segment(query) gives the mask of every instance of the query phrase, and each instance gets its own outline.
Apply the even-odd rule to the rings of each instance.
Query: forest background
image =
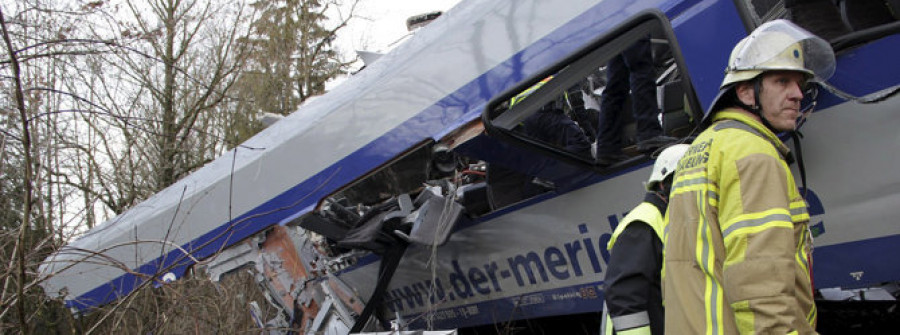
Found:
[[[121,333],[166,334],[205,333],[260,333],[247,306],[258,301],[262,321],[273,316],[251,273],[240,273],[215,284],[200,274],[161,287],[146,286],[115,302],[89,313],[72,314],[59,298],[49,297],[41,290],[38,266],[46,257],[83,232],[123,212],[243,142],[264,128],[261,118],[268,114],[286,115],[296,110],[303,102],[326,91],[327,85],[360,70],[361,64],[351,50],[340,50],[335,44],[337,36],[356,20],[368,20],[359,11],[361,0],[17,0],[0,4],[0,225],[0,283],[0,333],[39,334],[98,334]]]

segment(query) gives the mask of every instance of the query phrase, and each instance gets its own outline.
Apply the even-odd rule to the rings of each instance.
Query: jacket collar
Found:
[[[713,118],[714,123],[724,120],[733,120],[741,123],[752,129],[758,135],[771,143],[785,160],[791,160],[791,151],[772,131],[767,128],[759,121],[735,108],[727,108],[716,113]]]
[[[647,192],[644,197],[644,201],[653,205],[658,209],[661,215],[665,216],[667,208],[667,203],[659,196],[653,192]]]

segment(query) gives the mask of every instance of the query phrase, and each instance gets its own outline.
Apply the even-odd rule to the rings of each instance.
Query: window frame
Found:
[[[600,173],[609,173],[633,166],[649,159],[648,155],[639,155],[608,167],[601,166],[593,159],[582,157],[513,131],[516,125],[539,110],[541,106],[562,93],[569,87],[581,80],[596,67],[607,62],[643,36],[657,29],[661,30],[669,45],[675,66],[680,69],[681,83],[686,99],[685,109],[692,112],[692,126],[696,126],[697,121],[702,113],[685,61],[670,21],[658,8],[639,12],[616,27],[603,34],[570,55],[542,70],[492,98],[486,106],[482,114],[482,121],[488,134],[501,140],[575,166],[588,169]],[[515,96],[551,75],[555,77],[539,89],[512,107],[498,113],[494,111]]]
[[[832,39],[828,41],[836,53],[892,35],[900,32],[900,19],[898,21],[852,32]],[[768,21],[763,18],[758,16],[750,3],[753,0],[733,0],[735,6],[738,12],[744,26],[748,34],[763,23]],[[784,2],[779,2],[782,7],[780,12],[784,12]]]

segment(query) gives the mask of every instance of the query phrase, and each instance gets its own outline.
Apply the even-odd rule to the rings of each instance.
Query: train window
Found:
[[[602,171],[643,161],[656,150],[688,135],[693,128],[694,112],[699,110],[675,40],[668,22],[662,14],[657,12],[645,12],[624,25],[597,40],[568,58],[492,101],[486,110],[487,127],[499,135],[564,161]]]
[[[738,3],[748,9],[751,23],[754,27],[764,22],[780,18],[786,18],[786,5],[784,0],[740,0]]]
[[[325,197],[315,211],[297,219],[296,224],[321,236],[317,246],[323,253],[333,256],[360,249],[380,253],[384,252],[401,239],[423,245],[440,245],[447,241],[455,225],[463,216],[476,217],[490,211],[485,183],[484,163],[456,154],[446,144],[424,141],[389,161]]]
[[[882,37],[900,30],[900,1],[894,0],[889,1],[881,0],[814,0],[810,1],[790,0],[740,0],[736,1],[745,14],[745,20],[748,25],[748,30],[765,22],[777,19],[788,19],[815,34],[831,42],[838,50],[842,46],[847,46]]]

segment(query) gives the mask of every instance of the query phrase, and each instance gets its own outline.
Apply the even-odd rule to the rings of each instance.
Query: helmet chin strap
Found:
[[[761,87],[761,81],[759,77],[753,79],[754,105],[748,105],[746,104],[738,98],[735,99],[735,104],[740,107],[750,112],[758,117],[763,125],[775,134],[779,133],[765,117],[762,112],[760,99]],[[736,91],[734,95],[737,95]],[[736,86],[734,89],[737,90]]]
[[[802,197],[806,200],[808,191],[806,175],[802,154],[801,141],[800,143],[801,134],[797,131],[791,131],[790,133],[793,140],[796,153],[796,160],[798,164],[798,170],[800,174],[803,191]],[[794,156],[789,154],[790,159],[788,160],[788,164],[791,164]]]
[[[798,169],[800,174],[803,191],[803,198],[806,199],[808,189],[805,168],[802,157],[802,149],[800,139],[802,135],[796,129],[787,131],[793,140],[796,153],[796,161],[798,164]],[[762,112],[760,99],[761,87],[761,81],[758,76],[753,82],[754,96],[754,106],[742,106],[759,117],[764,126],[771,130],[774,134],[778,134],[779,130],[775,129],[769,121],[765,117]],[[788,165],[795,163],[795,156],[789,153],[785,159]],[[743,101],[739,103],[743,105]]]
[[[753,80],[754,98],[754,105],[750,107],[750,111],[759,117],[764,126],[771,130],[774,134],[778,134],[779,132],[766,118],[763,113],[762,110],[760,98],[761,92],[761,80],[759,76]]]

